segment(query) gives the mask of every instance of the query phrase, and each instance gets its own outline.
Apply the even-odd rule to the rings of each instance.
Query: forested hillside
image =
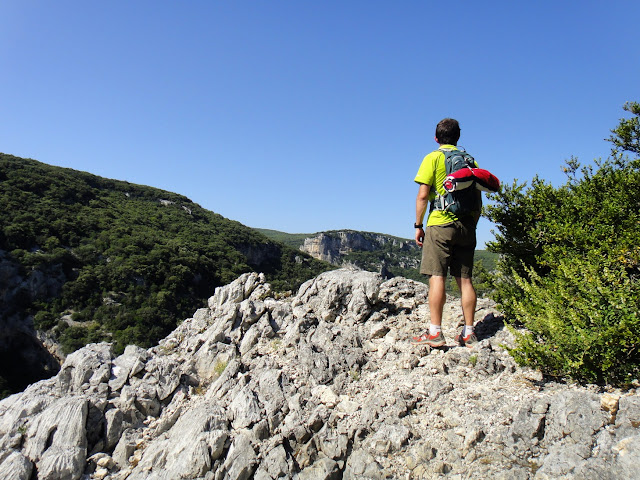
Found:
[[[251,229],[200,207],[183,196],[154,188],[101,178],[87,173],[51,166],[29,159],[0,154],[0,202],[2,209],[0,228],[0,258],[3,274],[0,278],[0,293],[3,299],[1,323],[13,318],[33,315],[37,329],[53,330],[67,353],[91,341],[110,340],[120,352],[129,343],[147,346],[155,343],[175,328],[177,321],[188,317],[212,295],[215,287],[228,283],[244,272],[263,271],[274,287],[280,290],[294,289],[304,281],[332,267],[295,249],[271,240]]]
[[[318,234],[296,233],[289,233],[268,229],[255,228],[258,232],[272,239],[298,249],[304,244],[304,240]]]

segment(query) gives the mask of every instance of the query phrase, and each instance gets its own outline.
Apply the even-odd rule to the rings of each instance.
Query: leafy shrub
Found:
[[[595,162],[595,167],[581,167],[576,159],[569,160],[564,170],[569,177],[566,184],[556,188],[536,177],[529,188],[516,182],[492,197],[496,203],[487,207],[487,216],[497,224],[499,232],[488,248],[501,255],[496,276],[491,280],[494,298],[498,301],[510,322],[525,327],[524,331],[515,331],[517,343],[510,353],[521,363],[537,367],[547,374],[572,377],[584,381],[626,384],[639,377],[640,369],[640,320],[638,314],[640,298],[640,160],[625,157],[615,150],[610,159]],[[615,145],[618,150],[629,142],[628,138]]]
[[[34,317],[34,323],[35,327],[39,330],[47,330],[53,328],[58,322],[57,317],[51,313],[45,310],[39,310]]]
[[[640,317],[638,313],[638,304],[640,300],[640,283],[627,275],[623,265],[597,255],[589,255],[590,258],[562,258],[549,276],[542,277],[530,270],[530,279],[526,280],[516,275],[516,282],[524,294],[520,298],[514,299],[513,306],[516,318],[527,327],[525,331],[514,330],[518,346],[510,351],[519,363],[536,367],[551,375],[571,377],[592,382],[604,382],[616,384],[628,384],[640,375]]]

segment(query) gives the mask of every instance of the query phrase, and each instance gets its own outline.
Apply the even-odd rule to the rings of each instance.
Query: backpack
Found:
[[[477,190],[493,192],[499,191],[500,181],[492,174],[486,170],[477,168],[473,157],[463,150],[441,150],[445,156],[446,177],[443,186],[445,192],[442,196],[436,188],[436,198],[431,205],[431,210],[441,210],[449,212],[459,217],[480,211],[482,206],[481,196]]]

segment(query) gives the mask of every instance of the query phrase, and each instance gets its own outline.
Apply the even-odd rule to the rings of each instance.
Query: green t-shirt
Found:
[[[443,183],[446,177],[445,154],[439,150],[435,150],[424,157],[414,181],[419,184],[425,184],[431,186],[430,190],[429,199],[430,204],[436,197],[436,189],[439,194],[444,195],[445,191],[443,187]],[[432,210],[428,215],[426,226],[439,225],[443,225],[457,220],[457,217],[451,213],[440,210]],[[455,145],[440,145],[440,149],[447,150],[459,150]]]

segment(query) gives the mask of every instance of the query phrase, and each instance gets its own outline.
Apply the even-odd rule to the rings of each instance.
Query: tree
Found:
[[[614,147],[612,151],[615,155],[624,151],[634,153],[640,156],[640,104],[637,102],[626,102],[623,107],[624,110],[633,114],[635,116],[628,119],[623,118],[615,129],[611,130],[612,134],[607,140],[613,143]]]
[[[512,329],[516,337],[516,347],[509,351],[521,363],[539,368],[545,373],[557,376],[569,376],[582,381],[627,384],[640,377],[640,316],[637,306],[640,302],[640,227],[640,160],[623,157],[622,151],[637,153],[639,134],[637,123],[623,119],[614,131],[616,150],[608,160],[595,162],[594,167],[582,167],[573,157],[564,169],[568,176],[567,183],[557,188],[535,177],[530,187],[516,182],[494,195],[495,204],[487,207],[488,217],[498,225],[499,233],[488,248],[501,255],[496,276],[491,280],[495,298],[503,308],[510,324],[525,326],[524,330]],[[626,103],[624,109],[638,115],[637,103]]]

